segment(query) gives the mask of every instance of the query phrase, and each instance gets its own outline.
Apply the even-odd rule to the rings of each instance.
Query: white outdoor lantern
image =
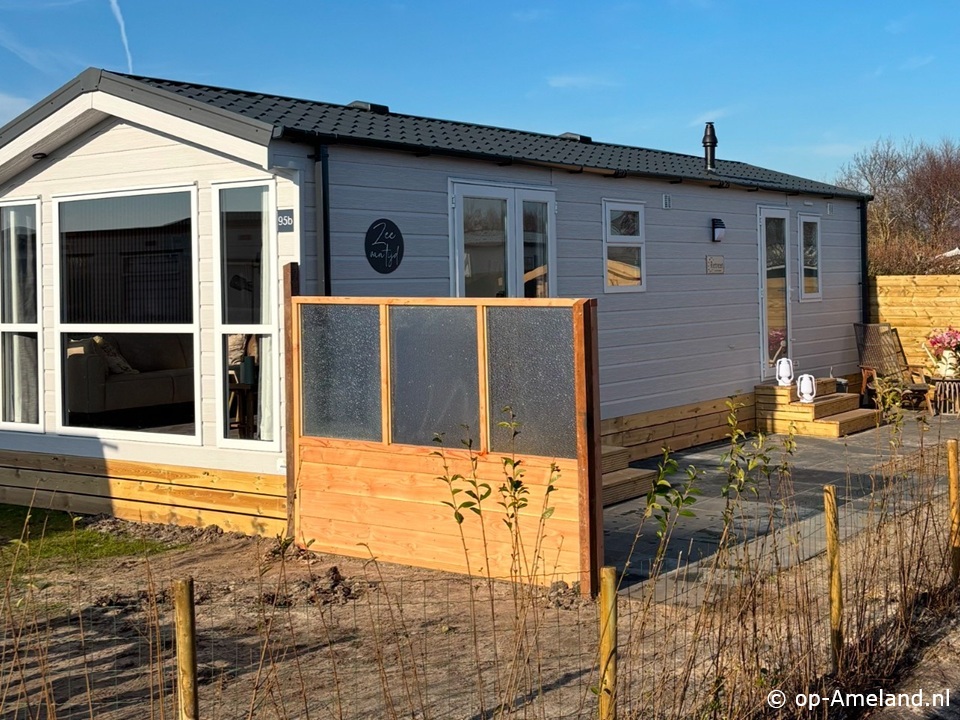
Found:
[[[800,401],[804,403],[812,403],[816,395],[816,381],[814,376],[810,374],[801,374],[797,380],[797,391]]]
[[[794,377],[792,360],[788,358],[780,358],[776,363],[776,378],[779,386],[784,386],[784,387],[792,385]]]

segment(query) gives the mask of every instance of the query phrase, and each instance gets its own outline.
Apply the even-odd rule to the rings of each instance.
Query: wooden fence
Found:
[[[878,276],[869,279],[871,300],[870,311],[871,321],[889,323],[898,330],[909,362],[913,364],[929,364],[929,360],[921,346],[931,330],[949,326],[960,327],[960,275],[930,275],[926,276]]]
[[[423,298],[341,298],[293,297],[288,302],[292,319],[289,352],[288,396],[293,404],[288,432],[288,461],[296,540],[312,550],[507,579],[520,574],[539,581],[583,581],[583,591],[595,593],[603,556],[600,473],[595,300],[530,300]],[[480,515],[466,507],[458,524],[453,506],[470,500],[471,481],[491,488]],[[524,489],[516,523],[510,516],[510,478],[519,479],[521,470]],[[520,425],[506,428],[508,404]],[[442,446],[431,441],[438,432],[443,434]],[[522,525],[521,543],[511,532]],[[451,478],[455,496],[444,477]]]

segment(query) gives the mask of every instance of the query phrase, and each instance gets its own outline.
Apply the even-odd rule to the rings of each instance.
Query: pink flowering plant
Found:
[[[952,327],[947,327],[946,329],[933,331],[927,338],[927,343],[934,356],[938,359],[942,358],[944,352],[948,350],[960,353],[960,331]]]

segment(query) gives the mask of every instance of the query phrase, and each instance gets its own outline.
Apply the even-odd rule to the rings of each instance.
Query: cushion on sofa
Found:
[[[114,374],[138,374],[140,371],[132,366],[122,355],[114,343],[100,335],[92,337],[94,349],[105,359],[109,373]]]
[[[189,368],[193,366],[192,336],[188,334],[152,334],[130,333],[111,336],[121,354],[128,360],[131,365],[142,373],[163,370]]]

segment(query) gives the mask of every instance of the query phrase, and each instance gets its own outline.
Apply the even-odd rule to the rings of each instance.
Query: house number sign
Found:
[[[364,249],[367,260],[375,271],[382,274],[388,274],[396,270],[402,261],[404,249],[404,242],[402,234],[398,226],[392,221],[388,219],[378,219],[371,224],[366,233]]]
[[[724,256],[706,256],[706,274],[724,274]]]
[[[277,214],[277,232],[294,232],[294,213],[293,209],[278,209]]]

